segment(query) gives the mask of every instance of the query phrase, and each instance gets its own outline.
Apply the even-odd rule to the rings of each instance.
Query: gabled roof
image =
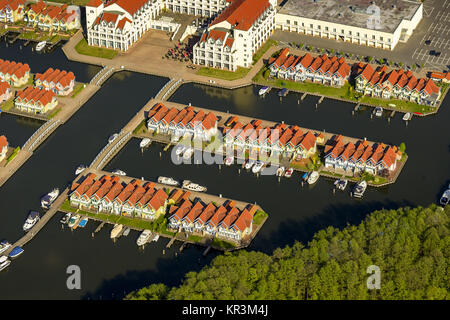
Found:
[[[163,206],[168,197],[165,191],[161,189],[159,189],[153,196],[151,200],[147,203],[147,206],[149,206],[155,210],[157,210],[162,206]]]
[[[6,136],[2,135],[1,137],[0,135],[0,151],[5,147],[7,147],[9,145],[7,140]]]
[[[316,142],[316,136],[310,131],[308,131],[304,136],[300,144],[300,146],[306,150],[309,150],[315,146]]]

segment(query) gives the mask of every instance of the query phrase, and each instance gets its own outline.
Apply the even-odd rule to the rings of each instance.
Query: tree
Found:
[[[403,66],[403,62],[399,62],[398,64],[401,68]]]
[[[334,53],[334,49],[332,47],[330,50],[331,55],[332,54]]]
[[[372,56],[368,56],[367,59],[368,62],[370,63],[373,59],[373,57]]]
[[[406,148],[406,146],[404,142],[401,142],[399,146],[399,150],[403,153],[405,152]]]

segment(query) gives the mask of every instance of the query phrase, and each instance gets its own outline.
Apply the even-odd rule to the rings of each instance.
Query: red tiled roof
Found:
[[[219,206],[221,207],[218,207],[214,214],[208,222],[208,224],[210,224],[216,226],[223,220],[227,213],[227,211],[224,206]]]
[[[233,224],[236,228],[242,232],[246,230],[245,229],[250,227],[253,218],[253,214],[251,213],[246,209],[245,208]]]
[[[112,5],[116,4],[132,15],[135,13],[146,4],[149,0],[115,0],[117,1],[112,1],[107,4],[106,7],[107,8]]]
[[[207,130],[211,129],[211,128],[215,127],[216,123],[217,123],[218,119],[214,113],[210,112],[209,112],[203,120],[202,123],[204,129]]]
[[[314,134],[310,131],[308,131],[304,136],[301,143],[300,144],[305,150],[309,150],[314,147],[314,146],[316,142],[316,138]]]
[[[127,22],[131,24],[132,22],[127,18],[125,17],[123,18],[119,21],[117,25],[117,29],[123,29],[126,23]]]
[[[192,207],[188,213],[183,219],[183,220],[186,219],[189,223],[193,223],[197,217],[201,214],[204,207],[201,203],[200,201],[197,201],[193,207]]]
[[[198,221],[198,223],[203,224],[207,223],[209,220],[213,215],[216,209],[215,205],[213,203],[209,203],[203,210],[199,216],[197,217],[196,221]]]
[[[109,202],[112,202],[119,193],[123,190],[123,184],[117,181],[114,184],[107,194],[106,193],[105,199],[109,200]]]
[[[1,95],[5,94],[8,89],[10,88],[10,85],[6,82],[0,81],[0,95]]]
[[[368,81],[370,80],[374,72],[374,71],[370,64],[366,64],[362,71],[361,71],[360,75],[366,79]]]
[[[9,146],[8,145],[8,142],[6,136],[2,135],[1,137],[0,135],[0,151],[5,147]]]
[[[162,206],[163,206],[168,197],[165,191],[161,189],[159,189],[153,196],[151,200],[146,204],[151,207],[155,210],[157,210]]]
[[[100,0],[90,0],[86,5],[86,6],[95,7],[99,7],[103,2]]]

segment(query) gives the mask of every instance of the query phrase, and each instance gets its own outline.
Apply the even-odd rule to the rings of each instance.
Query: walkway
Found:
[[[111,142],[106,145],[99,153],[90,165],[90,168],[94,168],[99,170],[103,168],[121,149],[131,138],[132,134],[130,131],[126,132],[122,130],[118,137]]]

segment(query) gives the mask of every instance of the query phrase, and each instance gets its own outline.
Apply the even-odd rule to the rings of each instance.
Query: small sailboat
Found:
[[[117,169],[115,170],[111,173],[122,176],[126,176],[126,172],[123,171],[119,169]]]
[[[294,170],[292,169],[294,168],[288,168],[285,172],[285,177],[290,178],[292,175]]]
[[[65,224],[67,224],[68,223],[70,219],[72,214],[71,213],[67,213],[61,218],[60,223]]]
[[[318,179],[320,175],[319,174],[317,171],[312,171],[309,175],[307,180],[308,184],[314,184]]]
[[[4,270],[5,269],[9,266],[11,262],[8,258],[7,256],[1,256],[0,259],[0,271]]]
[[[73,228],[79,220],[82,217],[78,214],[76,214],[70,218],[68,223],[68,227]]]
[[[408,113],[405,113],[402,119],[405,121],[409,121],[412,117],[412,114],[410,112],[406,112]]]
[[[381,107],[376,107],[375,110],[375,116],[380,117],[382,116],[383,112],[383,108]]]
[[[31,211],[23,226],[23,231],[27,232],[40,220],[40,216],[38,212],[34,211]]]
[[[11,251],[8,256],[11,258],[15,258],[22,254],[25,251],[19,246],[15,246],[17,247],[14,247]]]
[[[80,221],[78,225],[78,227],[84,228],[86,225],[88,221],[88,217],[83,217]]]
[[[37,52],[38,52],[42,51],[45,47],[47,43],[45,42],[47,41],[43,41],[39,42],[36,46],[36,48],[35,48]]]
[[[364,179],[363,181],[358,182],[354,188],[353,192],[353,196],[357,197],[358,198],[362,198],[367,187],[367,183]]]
[[[115,224],[114,227],[111,232],[110,237],[112,239],[114,239],[118,237],[122,231],[123,227],[123,225],[121,224]]]
[[[260,88],[259,93],[260,96],[263,95],[268,91],[269,87],[268,86],[264,86]]]
[[[0,254],[4,252],[10,247],[11,247],[11,244],[6,240],[2,240],[0,243]]]
[[[344,191],[348,183],[348,180],[344,179],[339,179],[335,181],[334,184],[337,189]]]
[[[280,177],[284,175],[283,174],[285,170],[286,169],[282,166],[278,168],[277,167],[276,174],[276,175]]]
[[[233,162],[234,161],[234,157],[232,156],[228,156],[230,157],[226,157],[225,160],[225,164],[226,166],[230,166]]]
[[[146,138],[145,138],[141,140],[140,144],[140,148],[144,148],[148,146],[149,144],[150,146],[151,140],[152,139]]]
[[[140,234],[140,235],[137,240],[137,245],[140,246],[141,246],[148,242],[151,236],[152,232],[150,230],[146,229]]]
[[[448,205],[450,202],[450,185],[449,185],[447,190],[443,193],[440,199],[440,204],[443,205]]]
[[[78,175],[84,171],[87,167],[85,165],[82,165],[78,166],[75,172],[75,175]]]

